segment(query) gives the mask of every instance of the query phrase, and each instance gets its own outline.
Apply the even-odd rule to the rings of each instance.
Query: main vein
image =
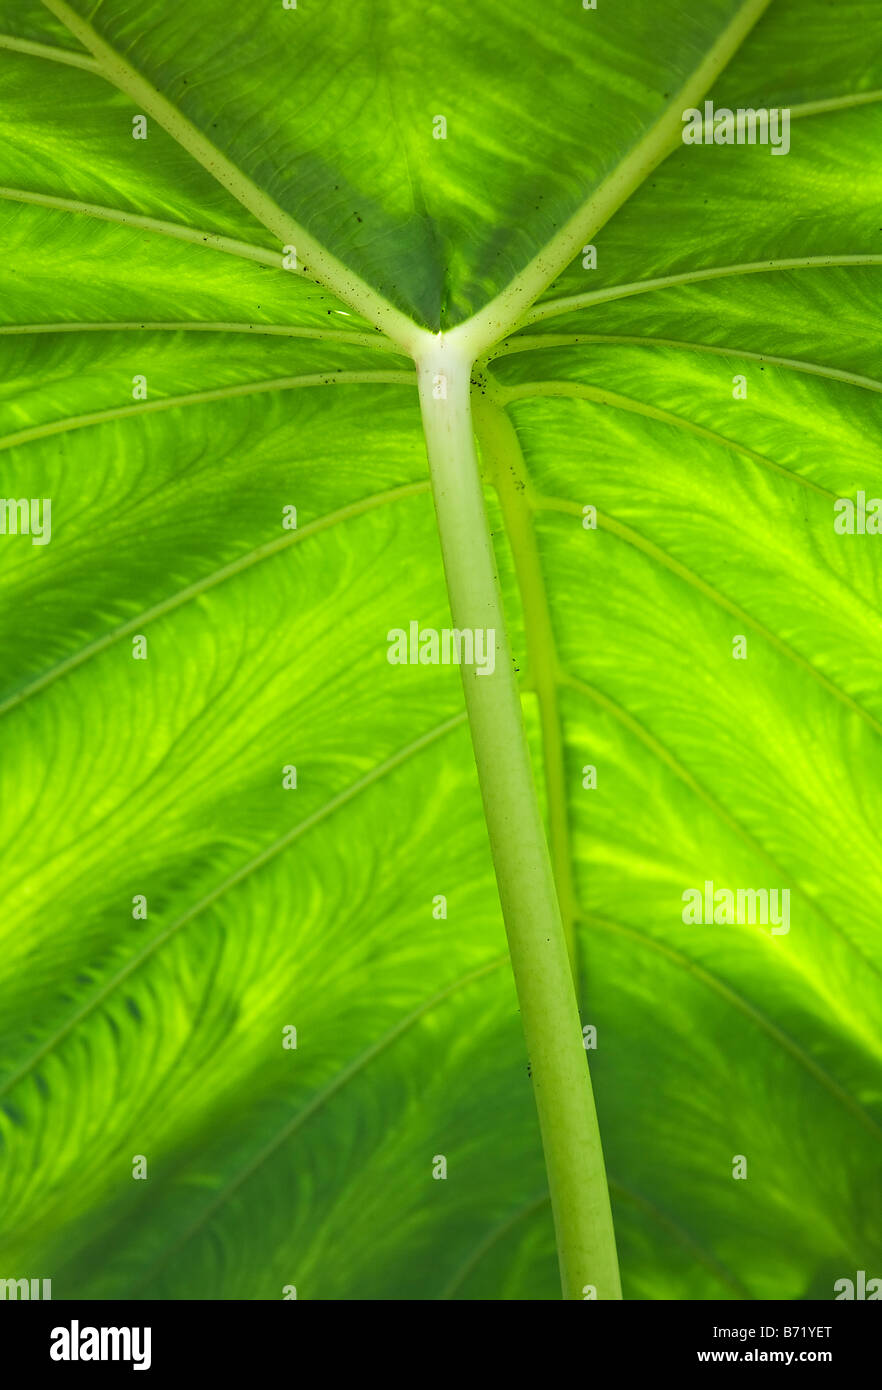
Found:
[[[573,259],[584,241],[590,240],[637,190],[661,162],[676,149],[682,138],[682,112],[700,99],[738,51],[743,42],[769,5],[771,0],[744,0],[738,11],[666,107],[660,117],[552,239],[501,292],[468,321],[450,332],[470,345],[474,356],[482,355],[525,320],[526,311]]]
[[[551,858],[574,981],[579,995],[579,964],[574,926],[577,907],[573,880],[562,726],[558,702],[559,664],[545,584],[534,531],[532,511],[526,501],[527,476],[518,439],[510,418],[489,392],[489,384],[473,392],[473,419],[484,462],[499,499],[517,576],[523,609],[530,685],[536,694],[540,717]]]
[[[152,118],[282,244],[296,246],[297,260],[305,273],[321,282],[409,352],[426,332],[328,251],[300,224],[284,211],[175,106],[155,88],[109,44],[64,0],[41,1],[96,58],[103,74]]]

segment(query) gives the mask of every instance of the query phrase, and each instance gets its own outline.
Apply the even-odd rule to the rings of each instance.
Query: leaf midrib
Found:
[[[193,159],[223,187],[283,245],[296,245],[298,265],[303,272],[318,280],[409,352],[430,334],[381,295],[319,243],[302,225],[286,213],[201,131],[139,73],[64,0],[40,0],[94,56],[106,78],[142,107]]]

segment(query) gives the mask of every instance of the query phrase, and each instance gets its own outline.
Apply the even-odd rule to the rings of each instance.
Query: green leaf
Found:
[[[4,846],[0,986],[0,1277],[51,1277],[54,1298],[283,1299],[532,1299],[560,1297],[618,1296],[607,1187],[625,1298],[832,1298],[837,1279],[882,1276],[879,871],[882,815],[882,537],[835,531],[835,500],[881,495],[878,328],[882,14],[865,0],[651,0],[399,6],[371,3],[223,6],[204,0],[0,0],[0,462],[5,499],[51,499],[51,533],[0,535],[0,842]],[[389,663],[387,633],[410,626],[495,629],[497,667]],[[682,143],[683,111],[720,107],[790,109],[790,147]],[[786,889],[789,925],[684,921],[684,892]]]

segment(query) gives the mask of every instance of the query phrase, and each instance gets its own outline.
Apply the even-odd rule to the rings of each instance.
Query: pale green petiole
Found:
[[[480,674],[474,666],[462,667],[464,691],[480,785],[522,1017],[546,1161],[564,1294],[566,1299],[621,1298],[615,1242],[599,1132],[562,919],[536,793],[505,622],[474,443],[470,403],[471,361],[440,335],[417,361],[422,414],[452,617],[455,628],[494,630],[496,658],[492,674]]]

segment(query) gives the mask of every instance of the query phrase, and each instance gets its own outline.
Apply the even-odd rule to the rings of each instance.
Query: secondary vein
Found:
[[[193,320],[173,321],[145,321],[112,321],[96,322],[74,321],[21,324],[0,324],[0,336],[19,336],[88,331],[192,331],[280,336],[316,340],[328,340],[343,345],[364,346],[394,355],[401,355],[395,344],[379,333],[365,333],[340,329],[305,327],[283,324]]]
[[[606,389],[570,381],[534,381],[513,386],[499,387],[500,393],[507,403],[541,396],[582,399],[638,415],[688,432],[744,456],[802,486],[834,501],[836,495],[821,485],[739,442],[676,414]]]
[[[625,936],[644,947],[663,955],[723,998],[750,1019],[808,1072],[825,1089],[853,1114],[875,1139],[882,1139],[882,1129],[867,1111],[789,1035],[754,1005],[716,976],[682,952],[638,929],[594,914],[583,913],[580,918],[587,926]]]
[[[60,48],[56,46],[28,40],[5,34],[0,34],[0,49],[5,49],[79,68],[101,76],[101,70],[95,59],[86,54]]]
[[[632,714],[598,687],[571,672],[563,671],[560,676],[560,684],[595,703],[633,736],[664,766],[730,830],[767,863],[780,878],[791,877],[757,837],[740,822],[689,770],[666,745]],[[799,883],[793,881],[793,890],[828,929],[839,937],[869,971],[882,978],[882,970]],[[576,916],[582,915],[577,909]]]
[[[430,484],[428,479],[400,486],[347,505],[298,529],[262,545],[159,602],[82,648],[0,703],[0,718],[90,659],[159,618],[175,610],[236,575],[342,522],[399,499],[428,492]]]
[[[784,656],[805,671],[815,682],[869,725],[877,734],[882,735],[882,722],[827,677],[811,662],[760,621],[722,593],[717,588],[630,527],[597,510],[597,525],[661,565],[711,601],[760,634]],[[564,512],[582,518],[581,504],[553,497],[537,496],[532,504],[538,509]]]
[[[91,217],[161,234],[169,237],[223,252],[277,269],[284,267],[282,253],[197,228],[124,210],[62,197],[8,187],[0,187],[0,199],[40,206],[73,214]],[[300,269],[284,273],[302,277],[304,272]]]
[[[521,327],[594,304],[616,301],[634,295],[702,281],[781,270],[860,267],[882,264],[882,254],[836,254],[774,259],[763,261],[711,267],[617,285],[591,292],[542,301],[533,305],[522,319]]]
[[[158,1258],[135,1287],[143,1287],[172,1255],[188,1243],[211,1219],[225,1203],[279,1148],[356,1075],[414,1026],[419,1020],[462,989],[508,964],[507,953],[490,961],[449,984],[409,1014],[344,1068],[298,1112],[287,1123],[223,1189],[209,1206],[181,1237]]]
[[[727,357],[750,360],[832,380],[882,394],[882,381],[843,369],[828,366],[801,359],[796,359],[738,348],[728,345],[707,344],[649,336],[602,334],[543,334],[539,335],[516,335],[492,353],[492,360],[520,352],[540,350],[549,347],[588,345],[623,345],[645,347],[665,347]]]
[[[429,731],[386,759],[237,869],[148,943],[122,967],[24,1062],[0,1086],[0,1096],[7,1094],[122,983],[190,922],[214,905],[228,892],[270,862],[309,831],[385,776],[465,722],[466,714],[462,711]]]
[[[416,385],[416,377],[413,371],[364,370],[315,373],[292,377],[242,383],[178,396],[171,396],[42,423],[0,438],[0,451],[39,439],[106,422],[193,405],[281,390],[342,384],[369,384]]]

